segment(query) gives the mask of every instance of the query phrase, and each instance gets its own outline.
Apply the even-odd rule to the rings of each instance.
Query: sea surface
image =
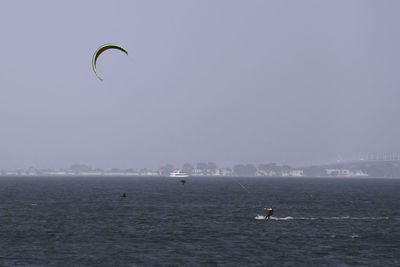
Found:
[[[119,177],[0,177],[0,266],[151,266],[164,265],[195,266],[390,266],[400,266],[400,179],[266,178],[186,178],[187,183],[182,185],[179,178]],[[266,221],[264,208],[271,205],[275,208],[273,217]],[[126,192],[126,199],[120,196]]]

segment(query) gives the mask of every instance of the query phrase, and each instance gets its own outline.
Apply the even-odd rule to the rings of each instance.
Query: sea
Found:
[[[0,177],[0,266],[400,266],[400,179],[346,178],[240,178],[228,177],[187,177],[184,186],[180,182],[180,178],[153,177]],[[273,216],[267,220],[264,208],[271,206],[275,209]]]

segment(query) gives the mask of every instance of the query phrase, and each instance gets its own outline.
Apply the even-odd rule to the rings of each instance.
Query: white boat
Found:
[[[188,174],[184,172],[181,170],[175,170],[171,172],[169,176],[170,177],[177,177],[181,178],[188,177]]]

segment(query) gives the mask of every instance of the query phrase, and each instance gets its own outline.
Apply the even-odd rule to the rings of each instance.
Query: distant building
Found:
[[[147,176],[159,176],[161,175],[160,171],[150,170],[145,171],[147,172],[141,172],[140,175]],[[136,174],[132,173],[132,175],[138,175],[136,172]]]
[[[215,173],[216,176],[233,176],[233,172],[232,169],[228,168],[219,168],[221,169],[217,169]]]
[[[294,169],[296,170],[292,170],[288,173],[291,174],[288,176],[300,177],[304,176],[304,171],[301,169]]]
[[[103,172],[97,171],[81,171],[83,172],[79,172],[78,175],[87,176],[98,176],[103,175]]]
[[[281,171],[275,172],[277,171],[267,170],[258,170],[256,175],[258,176],[277,177],[300,177],[304,176],[304,171],[301,169],[292,169],[294,170]]]
[[[282,171],[280,176],[285,177],[299,177],[304,176],[303,171],[304,170],[291,170],[287,171]]]
[[[262,170],[258,170],[256,174],[256,176],[261,176],[274,177],[278,176],[275,171]]]
[[[65,171],[48,171],[43,173],[45,174],[43,175],[58,176],[68,175],[69,173]],[[72,172],[71,174],[73,174]]]
[[[203,171],[204,170],[198,169],[193,169],[192,174],[194,176],[201,176],[205,175]]]
[[[359,170],[354,171],[347,169],[326,169],[326,174],[329,176],[349,177],[366,177],[369,175],[361,170]]]

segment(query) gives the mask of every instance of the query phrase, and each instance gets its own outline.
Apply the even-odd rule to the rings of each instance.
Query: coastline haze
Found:
[[[261,163],[274,162],[297,165],[336,160],[338,156],[349,157],[370,152],[400,151],[398,118],[400,43],[398,10],[400,3],[395,1],[376,2],[372,1],[332,2],[307,1],[278,3],[271,1],[175,1],[111,2],[99,1],[60,3],[48,1],[3,1],[0,5],[0,27],[3,39],[0,69],[0,122],[2,126],[0,144],[0,168],[41,167],[65,167],[77,162],[97,167],[158,167],[169,162],[178,166],[186,162],[212,162],[229,166],[239,163]],[[91,68],[91,57],[98,46],[109,42],[124,46],[129,52],[129,56],[114,51],[102,54],[97,65],[103,81],[98,80]]]

